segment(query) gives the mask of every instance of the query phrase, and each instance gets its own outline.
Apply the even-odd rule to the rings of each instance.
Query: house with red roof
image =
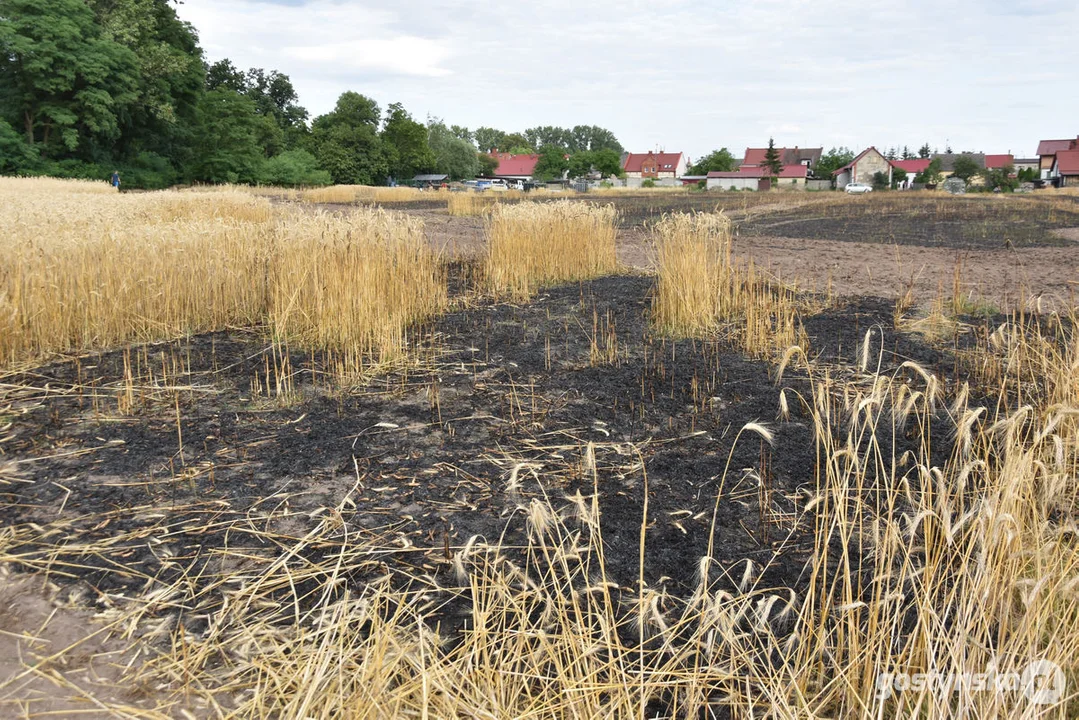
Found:
[[[644,153],[628,153],[623,160],[623,169],[627,178],[660,180],[661,179],[678,179],[687,173],[687,160],[683,153],[650,152]]]
[[[513,154],[493,151],[489,154],[499,162],[498,166],[492,177],[507,180],[531,181],[534,173],[534,169],[539,159],[539,154]]]
[[[902,189],[909,189],[913,185],[915,177],[926,170],[930,164],[931,160],[927,158],[916,158],[904,160],[894,160],[890,162],[893,167],[893,178],[894,176],[894,170],[903,170],[906,174],[906,179],[896,185]]]
[[[874,147],[869,147],[854,158],[851,163],[832,172],[838,188],[842,188],[851,183],[857,183],[872,185],[875,177],[878,172],[886,176],[888,185],[891,186],[894,168],[892,161],[890,161]]]
[[[775,148],[779,155],[780,162],[785,166],[794,165],[802,165],[809,168],[814,167],[820,159],[823,153],[823,148],[800,148],[796,146],[792,148],[785,148],[781,147]],[[768,148],[747,148],[740,167],[763,167]]]
[[[1059,151],[1055,154],[1050,173],[1050,177],[1059,179],[1059,187],[1079,187],[1079,146],[1079,139],[1072,142],[1072,149]]]
[[[793,189],[805,189],[809,171],[808,166],[800,164],[784,165],[778,176],[773,175],[766,167],[755,167],[743,165],[736,171],[731,172],[713,171],[708,173],[706,180],[706,189],[735,190],[770,190],[773,186],[778,188],[785,187]]]
[[[1015,168],[1014,156],[1010,154],[987,154],[985,157],[985,166],[986,170],[1001,169],[1008,167]]]
[[[1074,146],[1079,137],[1073,139],[1053,140],[1043,140],[1039,142],[1037,153],[1039,160],[1040,175],[1042,179],[1048,179],[1053,177],[1052,172],[1055,157],[1058,152],[1073,150]]]

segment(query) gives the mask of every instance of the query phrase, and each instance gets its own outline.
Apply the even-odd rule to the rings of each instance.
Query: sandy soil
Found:
[[[922,304],[935,298],[941,289],[950,297],[958,265],[963,291],[976,301],[984,301],[1003,308],[1034,297],[1070,299],[1079,289],[1079,248],[1061,247],[974,250],[906,245],[886,245],[847,241],[758,236],[737,236],[734,242],[735,256],[755,262],[784,281],[814,291],[824,291],[829,287],[840,296],[868,295],[893,299],[913,289],[915,301]],[[428,237],[433,245],[451,257],[474,258],[483,254],[484,242],[481,219],[473,217],[452,217],[437,211],[422,211]],[[648,234],[637,227],[619,230],[618,247],[619,260],[628,267],[647,271],[653,268]],[[1070,229],[1059,234],[1079,241],[1079,229]]]

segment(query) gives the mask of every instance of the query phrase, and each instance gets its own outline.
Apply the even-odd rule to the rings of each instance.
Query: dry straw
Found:
[[[498,206],[492,211],[486,226],[489,245],[486,267],[487,278],[490,289],[497,294],[519,300],[526,300],[540,287],[560,282],[588,279],[612,272],[617,268],[615,249],[615,211],[612,205],[603,206],[566,200],[547,203],[522,203]]]
[[[793,345],[805,346],[806,337],[798,322],[794,293],[790,289],[768,281],[751,262],[736,264],[731,260],[731,222],[723,213],[674,213],[664,216],[657,225],[655,246],[657,274],[656,294],[653,306],[653,321],[661,331],[677,336],[705,336],[719,332],[721,322],[728,322],[739,347],[748,355],[761,358],[777,356]]]

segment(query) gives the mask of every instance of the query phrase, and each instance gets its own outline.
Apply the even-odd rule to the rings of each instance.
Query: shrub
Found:
[[[329,172],[320,168],[316,158],[305,150],[300,149],[287,151],[264,161],[259,172],[259,183],[287,187],[310,186],[323,186],[330,185],[332,181]]]
[[[641,185],[642,188],[653,188],[657,186],[653,178],[648,178],[643,181]]]

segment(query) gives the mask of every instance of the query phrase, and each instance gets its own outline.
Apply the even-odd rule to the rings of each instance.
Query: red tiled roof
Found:
[[[900,160],[890,161],[894,168],[905,170],[908,174],[917,174],[926,170],[931,162],[929,159],[911,159],[907,160]]]
[[[508,153],[499,153],[495,152],[490,155],[498,160],[499,164],[494,174],[498,176],[532,176],[539,158],[539,154],[519,155],[512,155]]]
[[[707,177],[728,179],[735,178],[755,178],[770,177],[771,173],[766,168],[743,166],[738,171],[730,172],[715,171],[709,172]],[[787,179],[796,178],[805,178],[808,174],[808,168],[803,165],[798,164],[784,166],[778,177]]]
[[[816,163],[820,158],[824,148],[789,148],[777,147],[776,150],[782,163],[789,165],[799,164],[804,160],[809,160],[811,164]],[[740,165],[753,166],[763,166],[768,148],[747,148],[744,158]]]
[[[1051,156],[1061,151],[1065,151],[1072,149],[1072,145],[1076,142],[1076,139],[1066,139],[1062,140],[1044,140],[1040,141],[1037,152],[1038,156]]]
[[[1055,161],[1057,172],[1062,175],[1079,175],[1079,148],[1073,150],[1061,151],[1057,152]]]
[[[1003,168],[1007,166],[1014,166],[1014,157],[1010,154],[1003,154],[999,155],[985,155],[985,165],[986,169],[996,169]]]
[[[647,158],[654,157],[656,161],[657,171],[666,172],[671,172],[676,171],[681,161],[683,153],[650,153],[629,153],[625,161],[623,168],[624,172],[641,172],[642,165]]]

